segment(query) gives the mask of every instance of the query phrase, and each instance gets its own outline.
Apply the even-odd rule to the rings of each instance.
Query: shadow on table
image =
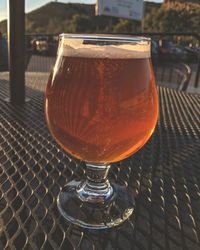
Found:
[[[168,128],[159,122],[154,134],[146,145],[133,156],[121,162],[114,164],[110,173],[110,178],[114,181],[129,188],[136,199],[135,212],[128,221],[116,228],[105,230],[85,230],[69,224],[59,214],[56,203],[56,199],[61,188],[70,180],[83,174],[83,163],[76,160],[65,154],[54,141],[48,131],[44,120],[43,103],[43,92],[26,89],[31,101],[20,107],[5,103],[1,97],[0,104],[1,114],[0,133],[1,153],[0,162],[2,166],[0,170],[0,196],[1,204],[0,209],[3,227],[0,238],[3,246],[13,246],[28,249],[128,249],[181,249],[186,245],[190,249],[197,249],[199,230],[196,223],[200,219],[199,207],[200,203],[198,186],[199,176],[199,141],[186,129],[181,132],[179,127]],[[8,93],[5,87],[6,81],[0,85],[0,96],[5,97]]]

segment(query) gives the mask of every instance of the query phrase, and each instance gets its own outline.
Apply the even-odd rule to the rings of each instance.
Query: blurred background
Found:
[[[44,89],[48,75],[54,64],[58,42],[58,34],[63,33],[110,33],[151,36],[152,40],[151,52],[155,72],[158,84],[173,88],[186,90],[193,93],[199,92],[199,70],[200,40],[199,36],[200,32],[200,0],[156,0],[148,1],[138,0],[141,8],[141,17],[134,17],[128,16],[124,18],[113,16],[113,10],[109,14],[109,8],[104,8],[104,12],[100,14],[99,7],[101,1],[86,0],[78,1],[69,1],[25,0],[26,8],[25,26],[26,34],[26,77],[33,79],[37,78],[37,81],[29,81],[34,83],[34,88],[37,83],[39,88]],[[7,0],[0,0],[0,65],[1,77],[6,77],[8,69],[7,34]],[[131,1],[121,1],[129,5]]]

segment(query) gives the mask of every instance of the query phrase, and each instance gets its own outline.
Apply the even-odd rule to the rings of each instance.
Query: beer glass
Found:
[[[85,162],[84,168],[85,176],[80,179],[70,181],[60,192],[57,201],[58,208],[63,217],[73,223],[86,228],[102,229],[117,226],[129,217],[134,209],[134,200],[132,192],[126,187],[110,182],[107,177],[111,164],[127,158],[141,148],[147,141],[153,132],[157,121],[158,113],[158,98],[150,56],[150,39],[141,37],[106,35],[95,35],[61,34],[60,38],[56,62],[47,85],[45,97],[45,110],[48,127],[52,135],[59,145],[69,154]]]

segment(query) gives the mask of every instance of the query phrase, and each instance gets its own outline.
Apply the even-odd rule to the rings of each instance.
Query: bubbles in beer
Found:
[[[54,73],[54,78],[50,77],[46,92],[46,115],[49,128],[52,134],[59,144],[68,152],[74,156],[87,162],[104,163],[116,162],[127,157],[144,145],[154,130],[158,114],[158,103],[155,82],[149,56],[149,48],[143,49],[135,47],[132,51],[129,44],[108,46],[82,45],[72,47],[64,45],[60,50],[59,56],[56,63],[57,67]]]

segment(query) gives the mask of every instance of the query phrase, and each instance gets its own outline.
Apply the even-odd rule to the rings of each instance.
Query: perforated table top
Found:
[[[44,249],[48,250],[55,249],[107,249],[132,249],[164,249],[168,250],[185,249],[195,250],[200,249],[199,241],[200,237],[200,108],[200,96],[190,95],[161,87],[159,88],[160,108],[160,114],[158,124],[155,132],[149,141],[138,153],[123,161],[113,165],[109,177],[122,185],[128,185],[134,194],[136,201],[136,206],[134,214],[127,222],[116,228],[105,230],[85,230],[69,224],[62,218],[57,209],[56,199],[61,188],[70,180],[83,173],[83,164],[65,154],[54,141],[49,133],[44,119],[43,104],[43,93],[35,89],[27,88],[27,94],[31,101],[22,106],[14,106],[2,100],[8,96],[8,84],[5,79],[0,81],[0,214],[0,249]]]

